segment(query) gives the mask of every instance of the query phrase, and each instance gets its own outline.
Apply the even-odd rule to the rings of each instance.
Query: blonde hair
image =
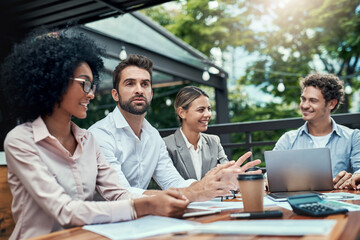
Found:
[[[209,98],[209,97],[204,91],[197,87],[191,86],[187,86],[183,88],[177,93],[177,94],[176,98],[174,102],[174,107],[176,115],[180,125],[182,125],[182,121],[181,117],[177,114],[177,109],[180,107],[186,110],[189,108],[192,102],[201,96],[205,96],[205,97]]]

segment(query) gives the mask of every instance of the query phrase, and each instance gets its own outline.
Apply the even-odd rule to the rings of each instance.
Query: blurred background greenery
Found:
[[[316,71],[336,74],[344,81],[346,92],[346,101],[337,113],[359,112],[360,57],[360,2],[356,0],[303,0],[299,1],[285,0],[220,0],[214,1],[188,0],[186,1],[174,1],[143,10],[142,12],[173,34],[206,55],[214,62],[228,71],[229,111],[231,122],[244,122],[295,117],[299,117],[298,106],[300,94],[299,80],[308,74]],[[185,85],[174,86],[154,89],[154,98],[146,117],[151,124],[159,129],[177,127],[175,115],[172,105],[177,91]],[[74,119],[76,123],[85,128],[102,118],[116,106],[109,93],[97,97],[92,103],[86,120]],[[252,136],[253,141],[268,140],[276,140],[283,134],[284,131],[255,132]],[[263,152],[274,147],[254,147],[255,158],[263,159]],[[210,95],[213,110],[215,109],[214,92],[212,88],[197,84]],[[231,134],[232,142],[243,142],[245,137],[241,134]],[[233,149],[233,159],[237,159],[246,149]],[[212,123],[215,123],[216,112],[214,112]]]

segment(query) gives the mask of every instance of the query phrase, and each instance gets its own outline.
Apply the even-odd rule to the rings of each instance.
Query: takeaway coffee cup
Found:
[[[247,212],[262,212],[263,210],[264,187],[264,178],[263,174],[239,174],[237,179],[238,181],[241,194],[244,206],[244,211]]]

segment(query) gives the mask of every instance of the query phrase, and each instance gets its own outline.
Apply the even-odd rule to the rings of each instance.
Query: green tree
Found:
[[[264,15],[271,15],[272,23],[271,28],[257,34],[258,45],[253,50],[262,54],[263,58],[256,62],[249,68],[245,77],[249,82],[263,86],[263,91],[272,93],[276,96],[282,96],[286,103],[298,101],[299,93],[297,89],[299,77],[304,76],[313,71],[323,71],[338,75],[348,85],[358,90],[359,85],[360,28],[360,1],[346,0],[315,0],[287,1],[271,2],[264,0],[257,3],[259,8],[264,9]],[[275,85],[281,80],[286,84],[287,90],[283,93],[278,92],[276,88],[267,88],[268,85]],[[349,108],[349,95],[347,95],[345,103],[339,112],[347,112]]]
[[[167,11],[163,5],[158,6],[144,10],[143,12],[178,37],[193,47],[202,52],[211,58],[211,50],[216,47],[223,52],[229,47],[246,46],[252,50],[252,46],[255,38],[253,31],[249,30],[249,26],[251,23],[250,15],[253,16],[260,12],[247,1],[226,0],[216,1],[191,0],[177,2],[180,6],[178,10]],[[234,11],[235,8],[239,10]],[[258,0],[254,0],[256,3]]]
[[[239,81],[236,87],[229,91],[230,112],[231,122],[236,122],[259,121],[263,120],[287,118],[296,117],[300,116],[298,111],[291,106],[286,104],[267,103],[265,107],[258,104],[252,105],[248,104],[248,97],[244,93],[244,84],[241,84]],[[286,130],[280,130],[276,131],[258,131],[251,133],[251,138],[253,142],[262,141],[276,141]],[[259,147],[254,147],[252,153],[253,151],[253,159],[259,159],[263,160],[263,152],[267,150],[271,150],[274,146],[261,146]],[[231,135],[231,141],[234,143],[241,143],[245,142],[245,137],[246,137],[244,133],[235,133]],[[238,148],[233,150],[233,159],[237,159],[247,150],[244,148]],[[264,166],[264,163],[261,165]]]
[[[248,52],[257,54],[257,59],[246,70],[245,74],[238,80],[236,89],[229,90],[231,122],[238,122],[284,118],[300,116],[297,110],[300,94],[299,79],[314,71],[328,72],[336,74],[354,89],[359,89],[359,73],[360,21],[359,16],[360,10],[359,1],[347,0],[308,0],[296,1],[240,0],[236,1],[228,0],[211,1],[189,0],[179,2],[179,10],[166,11],[164,5],[144,11],[151,17],[171,32],[198,50],[211,57],[211,50],[218,47],[223,53],[239,46]],[[262,91],[282,99],[282,103],[278,104],[270,102],[264,105],[250,105],[241,93],[246,85],[259,85]],[[283,132],[256,132],[252,137],[254,141],[261,140],[277,140]],[[345,103],[339,112],[347,112],[350,105],[348,95]],[[240,142],[244,140],[244,136],[239,135],[232,135],[232,142]],[[280,82],[285,83],[286,91],[279,91],[277,87]],[[255,149],[255,158],[262,156],[263,149]],[[237,149],[234,153],[234,159],[245,150]],[[217,2],[217,7],[211,4]]]

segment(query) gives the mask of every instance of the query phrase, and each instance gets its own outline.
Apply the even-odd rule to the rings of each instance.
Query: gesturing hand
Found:
[[[258,159],[247,163],[242,166],[241,165],[253,154],[249,151],[240,157],[239,158],[234,164],[234,165],[231,167],[239,170],[239,172],[238,174],[244,174],[242,173],[251,174],[260,174],[262,173],[261,170],[260,170],[245,172],[249,169],[261,163],[262,162]],[[236,175],[231,175],[230,174],[222,176],[221,180],[225,182],[230,182],[233,184],[231,185],[236,187],[230,190],[238,190],[237,173]]]

